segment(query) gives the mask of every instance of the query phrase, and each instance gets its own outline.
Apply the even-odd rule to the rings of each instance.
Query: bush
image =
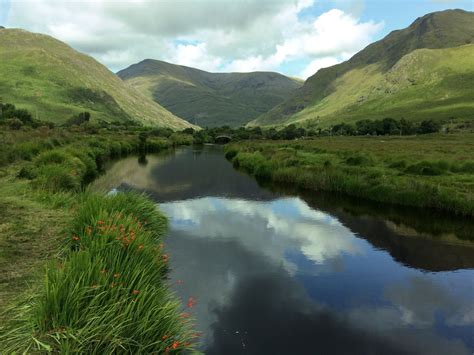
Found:
[[[62,191],[79,191],[81,184],[81,180],[69,167],[60,165],[46,165],[38,168],[37,173],[37,177],[33,182],[33,186],[37,188],[45,189],[49,191],[57,192]]]
[[[405,171],[410,174],[422,175],[431,176],[441,175],[445,173],[447,169],[447,166],[445,162],[435,162],[424,161],[408,166]]]
[[[368,166],[373,165],[373,160],[370,156],[366,155],[356,154],[358,155],[352,155],[347,158],[345,162],[349,165],[356,166]]]
[[[232,150],[227,150],[225,154],[226,159],[228,160],[232,160],[237,154],[237,150],[231,149]]]

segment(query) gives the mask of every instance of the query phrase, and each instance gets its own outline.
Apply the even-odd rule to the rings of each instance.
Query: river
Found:
[[[164,244],[170,256],[170,285],[185,304],[191,297],[197,304],[188,310],[196,322],[196,329],[201,333],[201,349],[208,354],[470,354],[474,352],[474,247],[472,223],[434,215],[430,212],[375,205],[362,201],[326,194],[295,191],[291,187],[261,186],[252,178],[234,169],[224,156],[221,146],[206,146],[202,148],[188,147],[140,159],[132,157],[115,162],[93,185],[94,190],[115,191],[135,190],[148,193],[170,219],[170,228]]]

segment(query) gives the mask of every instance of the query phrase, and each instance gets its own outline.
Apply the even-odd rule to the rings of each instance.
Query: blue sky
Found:
[[[383,37],[393,30],[406,27],[417,18],[427,13],[452,8],[474,11],[474,0],[462,1],[438,0],[387,1],[377,0],[184,0],[171,1],[151,0],[118,1],[106,0],[84,1],[49,0],[0,0],[0,24],[9,27],[20,27],[31,31],[49,34],[69,44],[76,49],[91,55],[115,71],[147,58],[159,59],[212,71],[244,71],[267,70],[278,71],[288,75],[305,78],[323,67],[332,65],[347,59],[370,43]]]

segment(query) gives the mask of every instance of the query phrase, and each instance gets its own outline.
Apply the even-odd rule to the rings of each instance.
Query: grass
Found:
[[[91,112],[93,121],[129,123],[131,121],[148,126],[169,127],[175,129],[185,128],[190,126],[187,122],[175,116],[152,100],[126,84],[104,66],[88,56],[74,50],[65,44],[51,37],[15,29],[2,29],[0,35],[0,96],[4,102],[15,102],[18,107],[28,109],[36,119],[58,123],[64,123],[74,115],[86,111]]]
[[[46,131],[2,131],[3,137],[12,140],[0,149],[3,164],[0,168],[0,206],[9,206],[0,212],[0,246],[1,289],[0,296],[0,349],[7,353],[89,353],[93,354],[116,353],[168,353],[194,352],[192,324],[181,304],[168,287],[166,281],[168,255],[163,252],[161,239],[166,229],[166,219],[145,196],[127,193],[108,196],[87,192],[86,186],[101,170],[107,160],[143,150],[137,134],[116,133],[87,134],[79,130],[71,131],[56,129]],[[152,138],[146,144],[146,151],[164,150],[177,142],[163,138]],[[40,143],[39,136],[58,143],[52,145]],[[24,147],[32,154],[22,154]],[[175,140],[182,142],[183,136]]]
[[[424,137],[390,137],[381,139],[374,137],[329,137],[312,140],[267,142],[261,141],[234,143],[226,147],[226,156],[237,167],[260,179],[295,185],[304,189],[337,192],[369,200],[393,204],[434,209],[449,213],[474,217],[474,175],[473,166],[474,136],[470,134],[456,135],[428,135]]]
[[[168,258],[159,245],[166,227],[166,220],[156,209],[155,205],[145,197],[132,194],[120,194],[115,196],[86,195],[82,197],[68,232],[69,237],[65,246],[67,251],[64,260],[51,262],[47,269],[45,287],[28,301],[10,323],[4,334],[7,340],[3,347],[8,353],[16,351],[50,351],[64,353],[110,354],[119,352],[128,353],[164,353],[168,351],[179,352],[190,347],[192,339],[192,328],[187,314],[181,312],[181,305],[170,292],[165,282]]]

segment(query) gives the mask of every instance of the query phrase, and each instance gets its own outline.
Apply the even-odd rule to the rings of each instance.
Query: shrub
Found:
[[[447,169],[445,162],[435,162],[423,161],[418,163],[411,165],[406,168],[405,172],[412,174],[421,175],[432,176],[441,175],[445,173]]]
[[[71,171],[71,168],[66,166],[60,165],[46,165],[38,168],[37,172],[37,176],[33,182],[33,187],[40,188],[55,192],[56,191],[78,191],[81,186],[81,182],[80,178]]]
[[[226,151],[225,156],[227,160],[232,160],[237,154],[237,150],[233,149],[231,149]]]
[[[351,155],[345,160],[346,164],[354,166],[368,166],[373,165],[373,159],[368,155],[357,154],[355,155]]]

